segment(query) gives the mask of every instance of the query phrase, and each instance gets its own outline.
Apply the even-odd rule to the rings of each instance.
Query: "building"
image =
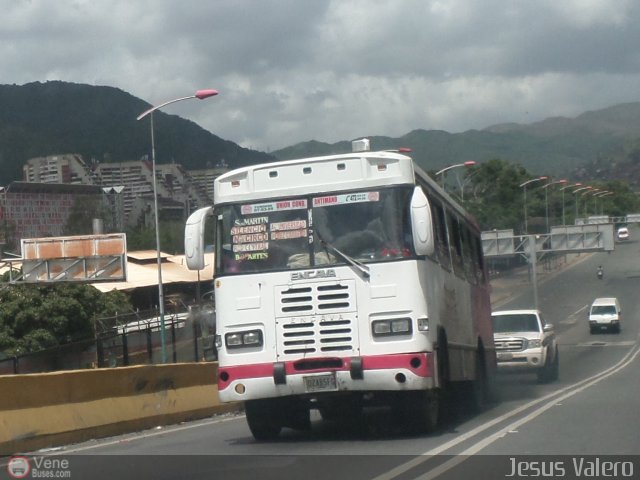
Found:
[[[65,183],[94,185],[102,188],[117,219],[114,223],[121,226],[132,226],[146,223],[149,215],[153,216],[153,181],[152,163],[145,159],[133,161],[106,163],[93,162],[89,165],[78,154],[65,154],[29,159],[23,168],[24,181],[39,183]],[[212,204],[213,194],[213,179],[228,170],[225,166],[192,171],[188,171],[178,164],[156,164],[156,188],[158,192],[160,215],[176,218],[176,212],[180,210],[183,220],[196,209]],[[152,211],[148,210],[150,204]]]
[[[23,179],[27,182],[35,183],[58,184],[83,184],[87,185],[95,183],[95,174],[79,154],[63,154],[61,155],[53,155],[29,159],[23,167]]]
[[[70,217],[79,202],[84,205],[101,202],[103,197],[101,188],[93,185],[15,182],[4,188],[0,188],[0,237],[5,249],[16,251],[19,247],[20,239],[42,237],[63,236]],[[86,231],[91,231],[92,226],[88,223]]]

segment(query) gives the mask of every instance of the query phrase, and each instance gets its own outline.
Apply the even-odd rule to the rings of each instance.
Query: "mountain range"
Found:
[[[0,186],[22,178],[22,166],[28,158],[67,153],[77,153],[89,160],[108,162],[137,160],[150,154],[149,122],[137,122],[136,116],[150,107],[148,103],[117,88],[53,81],[42,83],[38,82],[22,85],[0,85]],[[163,158],[157,157],[158,163],[178,162],[188,169],[204,168],[225,162],[231,165],[242,165],[275,160],[272,156],[262,152],[246,149],[230,141],[224,140],[186,119],[157,110],[154,114],[154,127],[156,134],[156,151],[163,152]]]
[[[640,137],[640,102],[617,105],[597,111],[586,112],[575,118],[557,117],[526,125],[512,123],[490,126],[482,130],[471,130],[461,133],[450,133],[438,130],[415,130],[399,138],[381,137],[370,137],[373,149],[384,149],[411,148],[413,157],[424,169],[431,170],[470,160],[480,162],[497,158],[518,163],[534,174],[546,174],[569,175],[576,170],[608,158],[619,156],[625,147]],[[311,141],[302,143],[271,153],[280,159],[297,158],[308,154],[319,155],[349,151],[351,143],[345,141],[332,144]]]
[[[65,153],[79,153],[87,159],[108,162],[136,160],[149,154],[149,123],[135,121],[136,116],[149,107],[148,103],[117,88],[53,81],[15,85],[0,85],[0,186],[22,178],[22,166],[28,158]],[[401,137],[369,136],[373,150],[411,148],[413,157],[424,169],[432,170],[469,160],[482,161],[497,158],[521,164],[533,174],[570,174],[589,165],[606,165],[609,160],[616,162],[640,137],[640,101],[587,112],[573,118],[557,117],[530,124],[502,124],[460,133],[449,133],[445,131],[416,129]],[[205,168],[225,162],[229,165],[240,166],[277,160],[347,152],[351,150],[351,140],[331,144],[315,141],[304,142],[268,153],[247,149],[210,133],[189,120],[157,111],[154,115],[157,149],[163,151],[163,158],[156,159],[160,163],[177,162],[189,169]]]

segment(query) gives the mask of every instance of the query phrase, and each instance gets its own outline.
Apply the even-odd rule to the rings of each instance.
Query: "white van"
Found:
[[[620,333],[621,325],[621,310],[617,298],[613,297],[609,297],[605,298],[596,298],[589,309],[589,316],[588,316],[590,331],[591,334],[595,333],[600,330],[612,330],[617,333]]]

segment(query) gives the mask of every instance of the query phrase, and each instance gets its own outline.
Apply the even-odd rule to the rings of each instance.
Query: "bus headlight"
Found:
[[[372,333],[375,337],[395,335],[407,335],[412,333],[411,318],[402,318],[400,319],[378,320],[372,322]]]
[[[263,336],[261,330],[253,330],[249,331],[228,333],[225,336],[225,345],[230,349],[252,347],[259,347],[263,345]]]

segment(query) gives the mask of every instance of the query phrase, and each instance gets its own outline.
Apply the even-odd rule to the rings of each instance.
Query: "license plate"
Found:
[[[322,375],[308,376],[304,377],[304,380],[306,392],[336,391],[337,389],[336,377],[334,373]]]
[[[497,356],[498,361],[505,361],[510,360],[513,358],[513,354],[509,353],[498,353]]]

